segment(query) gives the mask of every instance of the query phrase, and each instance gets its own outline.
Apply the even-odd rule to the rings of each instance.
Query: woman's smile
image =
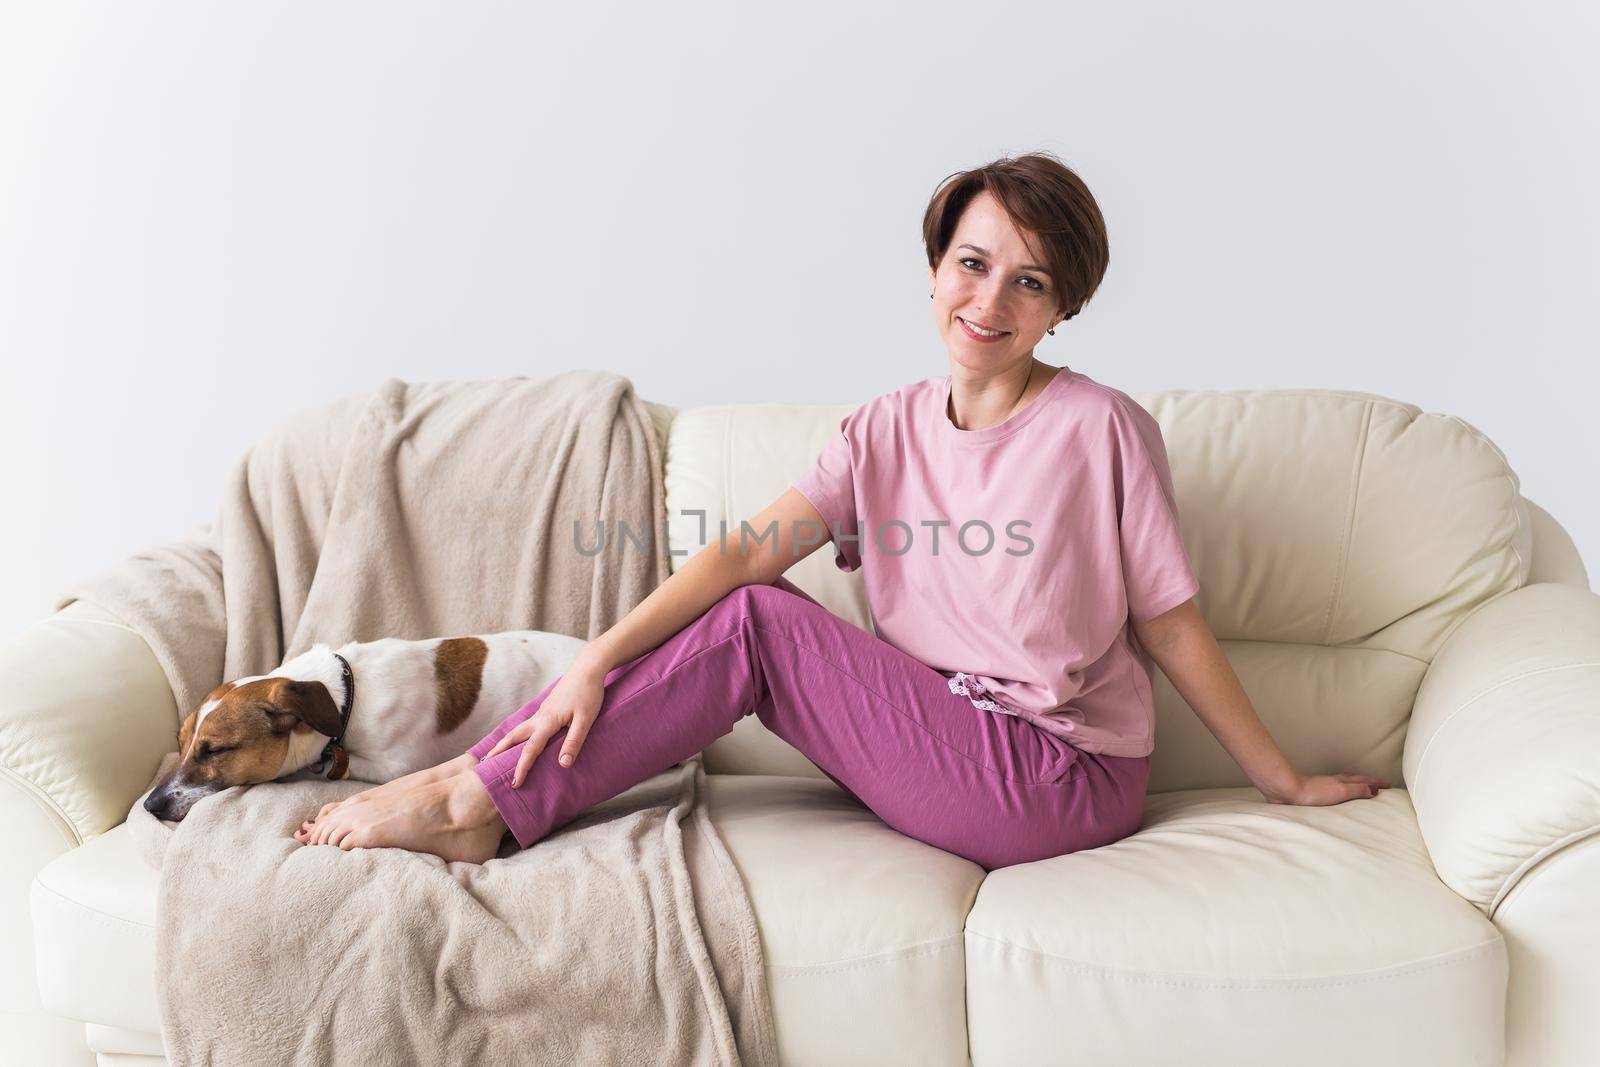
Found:
[[[978,332],[973,325],[960,316],[956,316],[967,336],[981,342],[991,342],[1000,340],[1009,335],[1008,331],[992,331],[985,333]]]

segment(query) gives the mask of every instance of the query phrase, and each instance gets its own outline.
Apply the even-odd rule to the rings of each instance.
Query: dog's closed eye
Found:
[[[208,742],[202,742],[197,751],[197,758],[203,760],[215,755],[231,751],[236,746],[230,746],[214,747]]]

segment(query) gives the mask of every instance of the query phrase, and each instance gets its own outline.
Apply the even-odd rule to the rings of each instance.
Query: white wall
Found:
[[[930,318],[918,224],[927,198],[943,176],[1004,154],[1049,148],[1082,173],[1108,214],[1113,264],[1099,296],[1038,353],[1124,389],[1331,387],[1377,392],[1468,419],[1504,448],[1529,497],[1553,511],[1600,572],[1595,421],[1600,162],[1596,10],[1572,4],[1257,3],[800,5],[781,15],[762,5],[41,4],[5,7],[0,52],[0,487],[7,502],[0,562],[0,635],[41,616],[64,583],[209,518],[234,457],[282,416],[383,380],[542,375],[581,365],[629,374],[644,397],[676,405],[765,401],[854,402],[948,369]]]

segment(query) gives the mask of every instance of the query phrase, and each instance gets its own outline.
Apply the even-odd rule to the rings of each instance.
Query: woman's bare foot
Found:
[[[483,863],[496,855],[507,827],[477,775],[468,770],[447,779],[423,783],[405,792],[392,792],[368,803],[339,809],[317,823],[305,844],[332,844],[344,850],[368,847],[395,847],[434,854],[449,862]]]
[[[363,790],[339,801],[331,802],[323,806],[316,816],[303,822],[300,829],[294,836],[304,843],[310,843],[305,837],[306,832],[333,811],[399,793],[407,792],[417,786],[450,778],[468,769],[477,762],[469,751],[445,762]]]

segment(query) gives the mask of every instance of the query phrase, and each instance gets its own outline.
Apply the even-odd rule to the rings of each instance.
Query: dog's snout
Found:
[[[155,787],[142,803],[143,808],[164,822],[182,822],[197,801],[213,792],[202,787],[198,788],[178,780]]]

